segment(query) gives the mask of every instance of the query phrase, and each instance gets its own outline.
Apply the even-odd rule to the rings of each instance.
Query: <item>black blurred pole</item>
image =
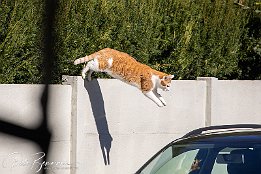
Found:
[[[50,132],[49,132],[47,123],[48,115],[49,84],[53,82],[53,75],[55,58],[54,45],[54,37],[53,33],[56,7],[56,0],[45,0],[45,6],[43,14],[43,22],[43,45],[42,43],[43,51],[43,81],[42,81],[45,85],[41,99],[43,118],[42,125],[38,128],[41,130],[46,132],[46,138],[48,139],[43,139],[43,141],[40,145],[43,151],[46,155],[44,159],[42,160],[47,161],[47,156],[49,148],[50,140],[50,136],[48,137],[48,133],[50,135]],[[42,170],[43,174],[45,174],[47,170]]]
[[[45,0],[45,6],[43,16],[43,41],[42,47],[43,55],[43,77],[42,82],[47,85],[53,81],[53,72],[55,68],[54,65],[55,60],[54,45],[54,37],[53,33],[55,16],[56,6],[56,0]]]
[[[42,41],[43,63],[43,67],[42,71],[43,75],[42,83],[45,85],[43,91],[41,98],[42,114],[42,121],[39,127],[35,129],[30,129],[1,120],[0,121],[0,132],[17,137],[33,141],[34,142],[39,145],[42,151],[46,155],[42,158],[43,162],[47,162],[47,158],[51,137],[51,133],[48,128],[47,122],[48,116],[48,104],[49,84],[53,82],[53,76],[55,68],[54,64],[55,60],[54,43],[54,38],[53,31],[54,25],[55,13],[57,2],[56,0],[45,0],[44,6],[42,31],[43,37]],[[45,174],[46,170],[42,167],[42,173]]]

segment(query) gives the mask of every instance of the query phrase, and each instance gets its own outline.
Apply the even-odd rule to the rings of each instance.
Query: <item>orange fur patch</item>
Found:
[[[104,72],[108,72],[111,76],[118,78],[118,77],[125,82],[132,85],[136,86],[144,92],[149,91],[155,86],[155,85],[152,80],[152,76],[158,76],[161,81],[161,85],[164,86],[171,82],[171,78],[166,80],[162,79],[164,76],[168,76],[168,74],[155,70],[146,65],[141,63],[137,61],[132,57],[126,53],[118,51],[113,49],[107,48],[105,48],[88,56],[88,61],[92,60],[93,59],[97,59],[99,64],[99,70]],[[111,65],[109,62],[111,59]]]

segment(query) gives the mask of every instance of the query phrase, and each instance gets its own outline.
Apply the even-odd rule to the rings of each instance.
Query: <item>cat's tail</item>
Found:
[[[77,59],[74,61],[74,65],[75,65],[87,62],[94,58],[94,56],[93,55],[89,55],[89,56],[82,57]]]
[[[79,58],[74,61],[74,65],[80,64],[85,62],[89,61],[89,60],[88,56],[83,57]]]

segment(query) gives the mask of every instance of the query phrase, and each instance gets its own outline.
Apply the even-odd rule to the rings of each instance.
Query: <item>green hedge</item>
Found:
[[[253,18],[253,12],[242,8],[227,0],[202,0],[196,1],[172,0],[166,1],[154,0],[59,0],[54,31],[56,36],[55,40],[56,64],[58,70],[53,83],[61,83],[61,74],[80,75],[81,66],[75,66],[70,62],[77,58],[94,52],[106,47],[110,47],[130,54],[139,61],[159,70],[176,75],[175,79],[194,79],[198,76],[213,76],[223,79],[242,79],[246,78],[261,79],[260,75],[248,76],[247,71],[243,71],[244,61],[249,62],[250,53],[256,45],[246,46],[249,42],[249,20]],[[0,38],[1,43],[0,48],[0,83],[41,83],[41,66],[42,61],[40,41],[42,37],[41,23],[43,16],[43,2],[39,0],[30,1],[12,0],[2,0],[0,8],[1,19]],[[254,52],[255,59],[260,59],[260,55]],[[249,0],[248,4],[253,6],[253,2]]]
[[[40,40],[41,13],[42,5],[40,0],[29,1],[13,0],[2,0],[0,8],[0,64],[0,83],[38,83],[41,76],[41,62],[40,46],[39,38]]]

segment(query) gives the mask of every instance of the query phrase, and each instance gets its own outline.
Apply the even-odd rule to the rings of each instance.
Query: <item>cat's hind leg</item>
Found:
[[[86,73],[88,70],[88,74],[87,77],[88,81],[89,81],[93,80],[91,78],[92,73],[95,72],[100,72],[99,68],[99,64],[97,60],[95,59],[90,61],[89,61],[86,66],[84,71],[84,68],[82,74],[83,75],[84,73],[84,78]]]
[[[150,92],[145,92],[147,93],[143,92],[145,96],[152,100],[154,102],[160,107],[163,107],[164,105],[160,99],[155,95],[153,91],[148,91]]]
[[[88,70],[89,72],[89,68],[88,64],[82,69],[82,73],[81,74],[83,79],[87,78],[86,77],[86,74]]]
[[[97,62],[97,61],[92,60],[88,62],[82,71],[82,78],[84,79],[86,78],[86,74],[88,71],[87,79],[88,77],[88,81],[91,81],[91,76],[94,71],[99,71],[99,66]]]

